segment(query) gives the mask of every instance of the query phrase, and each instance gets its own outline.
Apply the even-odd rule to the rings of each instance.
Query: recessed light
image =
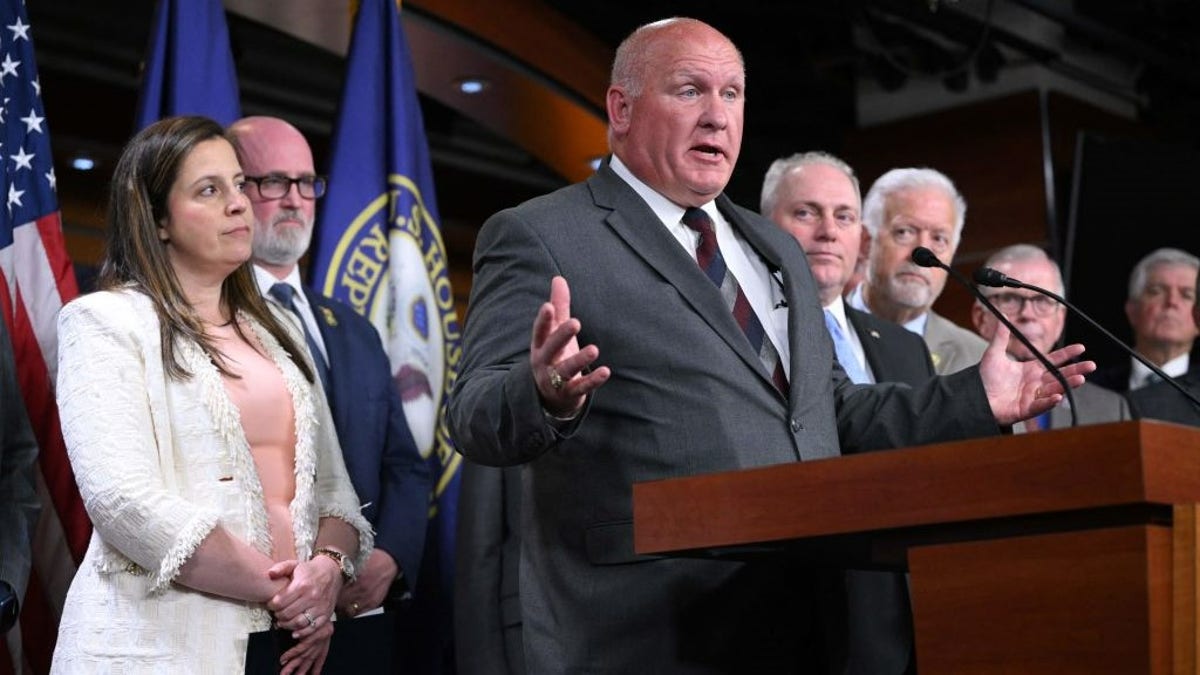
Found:
[[[71,159],[71,166],[75,169],[81,171],[89,171],[95,168],[95,161],[91,158],[85,155],[78,155]]]
[[[488,87],[488,82],[482,78],[469,77],[456,80],[456,85],[461,92],[465,94],[472,95],[480,93]]]

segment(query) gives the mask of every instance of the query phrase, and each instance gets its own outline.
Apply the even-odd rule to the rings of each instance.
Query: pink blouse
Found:
[[[288,560],[296,557],[291,518],[289,507],[295,493],[295,422],[292,402],[281,372],[274,363],[257,349],[238,337],[231,326],[209,332],[217,338],[216,345],[226,357],[227,369],[239,375],[240,379],[226,376],[222,378],[226,390],[239,410],[242,428],[254,459],[263,491],[273,545],[272,555],[275,560]]]

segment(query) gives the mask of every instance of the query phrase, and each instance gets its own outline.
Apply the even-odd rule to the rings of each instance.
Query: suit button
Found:
[[[797,433],[803,429],[803,425],[796,419],[792,418],[790,422],[790,428],[793,433]]]

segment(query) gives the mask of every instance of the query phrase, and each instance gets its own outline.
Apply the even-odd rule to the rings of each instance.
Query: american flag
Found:
[[[61,306],[79,294],[63,238],[48,131],[34,59],[32,33],[22,0],[3,0],[0,10],[0,155],[4,170],[0,193],[6,203],[0,210],[0,308],[11,332],[21,390],[39,445],[39,493],[43,507],[34,542],[33,569],[19,624],[22,645],[10,640],[9,647],[25,672],[47,673],[66,591],[87,545],[91,527],[80,499],[62,439],[53,389],[57,364],[56,319]]]

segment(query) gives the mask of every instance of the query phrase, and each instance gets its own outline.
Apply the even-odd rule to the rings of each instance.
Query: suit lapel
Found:
[[[882,359],[879,349],[880,333],[869,326],[861,313],[847,305],[845,311],[847,319],[858,338],[863,350],[866,360],[871,372],[875,374],[876,381],[887,381],[895,378],[889,375],[888,363]]]
[[[344,331],[340,328],[335,314],[330,305],[332,301],[304,287],[304,293],[310,305],[324,345],[329,365],[330,390],[328,396],[332,408],[335,401],[342,397],[342,389],[346,386],[345,377],[339,377],[339,372],[344,372],[341,362],[342,355],[348,353]]]
[[[769,377],[757,355],[752,352],[749,343],[713,285],[679,243],[664,226],[646,226],[660,222],[651,208],[606,165],[588,180],[596,205],[611,211],[606,220],[607,225],[626,243],[631,251],[662,276],[721,338],[726,342],[743,361],[769,382]],[[723,209],[726,219],[730,218],[728,212]]]
[[[819,378],[794,376],[794,374],[823,372],[828,371],[833,350],[831,340],[824,326],[815,285],[802,252],[791,237],[765,219],[745,218],[724,194],[716,199],[717,206],[726,219],[754,249],[781,283],[788,310],[788,339],[790,348],[789,381],[789,401],[806,400],[827,384]],[[747,346],[745,351],[758,367],[757,371],[770,380],[756,355],[752,354]],[[792,246],[794,255],[790,258],[785,246]],[[824,348],[812,348],[822,344]]]

